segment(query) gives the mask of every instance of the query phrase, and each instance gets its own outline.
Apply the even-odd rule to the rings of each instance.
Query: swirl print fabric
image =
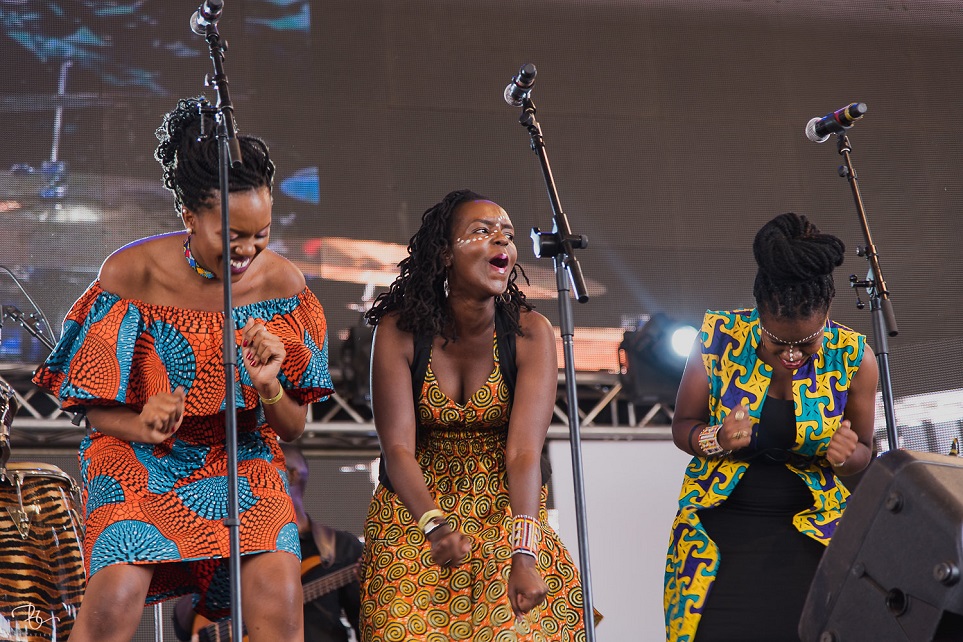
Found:
[[[793,524],[798,531],[825,545],[829,542],[844,508],[849,491],[839,483],[824,457],[830,440],[842,421],[849,387],[862,359],[865,343],[865,336],[830,321],[824,332],[822,349],[793,374],[792,388],[796,419],[796,437],[791,452],[802,457],[786,466],[801,478],[813,495],[813,506],[793,516]],[[694,639],[700,616],[720,563],[719,549],[708,536],[697,515],[698,509],[717,506],[725,502],[750,464],[728,457],[694,457],[686,469],[679,501],[679,509],[673,525],[666,564],[664,602],[667,639],[671,642],[690,642]],[[773,372],[756,354],[760,339],[760,329],[757,309],[728,312],[706,312],[700,336],[704,363],[709,381],[710,424],[721,424],[730,411],[742,403],[747,404],[753,426],[757,425]]]
[[[185,386],[185,418],[176,434],[159,445],[127,442],[93,430],[81,443],[80,464],[86,527],[84,547],[88,578],[109,564],[157,564],[147,599],[148,604],[188,593],[201,593],[198,611],[213,621],[229,613],[229,532],[223,521],[228,515],[227,466],[224,420],[225,388],[222,359],[222,314],[147,304],[104,292],[96,281],[72,308],[65,321],[63,337],[33,381],[59,396],[65,409],[124,404],[138,412],[152,395]],[[300,556],[297,528],[287,485],[284,459],[244,367],[237,372],[238,478],[241,554],[283,550]],[[304,404],[319,400],[333,391],[327,368],[326,327],[320,304],[307,288],[295,297],[260,302],[233,310],[236,336],[249,317],[259,319],[284,342],[287,354],[278,377],[287,392]]]
[[[396,494],[379,485],[370,504],[365,530],[366,542],[363,559],[361,624],[363,642],[393,642],[406,641],[449,642],[453,640],[561,642],[584,640],[582,588],[574,563],[555,532],[548,526],[546,513],[547,487],[542,488],[539,519],[543,533],[536,564],[549,589],[547,602],[516,620],[506,593],[512,556],[510,538],[512,519],[504,469],[510,396],[500,374],[496,345],[495,366],[485,385],[461,406],[442,393],[429,365],[418,410],[423,431],[415,452],[429,489],[452,526],[473,540],[469,561],[453,569],[442,569],[431,561],[429,544]]]

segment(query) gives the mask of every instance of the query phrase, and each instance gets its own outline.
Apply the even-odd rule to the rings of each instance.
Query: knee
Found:
[[[285,574],[279,574],[272,576],[261,575],[245,585],[244,601],[252,603],[258,609],[272,611],[282,610],[290,607],[301,609],[303,595],[299,575]]]
[[[79,609],[77,622],[83,630],[90,632],[93,639],[108,639],[122,631],[135,629],[140,621],[145,601],[150,575],[143,576],[138,572],[131,572],[118,568],[109,570],[105,569],[93,576],[89,582]]]
[[[243,603],[246,621],[252,626],[265,625],[277,631],[277,639],[289,639],[289,635],[295,635],[301,631],[303,612],[303,597],[300,579],[300,569],[296,559],[292,555],[293,565],[283,558],[278,559],[281,563],[269,568],[263,563],[247,565],[243,572]]]

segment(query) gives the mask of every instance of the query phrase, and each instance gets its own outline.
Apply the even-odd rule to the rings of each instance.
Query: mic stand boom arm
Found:
[[[540,126],[535,118],[536,107],[527,95],[522,102],[523,112],[519,121],[530,133],[532,149],[538,156],[553,211],[553,232],[541,232],[536,226],[532,231],[536,258],[554,258],[560,317],[560,329],[563,346],[568,421],[570,432],[580,565],[584,604],[583,616],[587,642],[595,642],[594,614],[589,556],[588,535],[582,456],[573,349],[574,324],[568,282],[574,287],[576,299],[582,304],[588,300],[584,279],[574,250],[587,247],[587,237],[573,235],[566,216],[562,210],[547,156]]]
[[[844,131],[837,134],[838,153],[843,156],[844,164],[839,169],[839,175],[849,181],[860,223],[867,246],[858,249],[858,255],[865,256],[870,266],[870,274],[864,282],[852,277],[850,278],[853,287],[864,287],[870,299],[873,328],[876,345],[876,356],[879,365],[881,392],[886,424],[886,432],[890,450],[899,448],[889,361],[888,337],[898,335],[898,329],[889,291],[885,283],[880,266],[878,253],[872,239],[858,185],[858,179],[851,157],[852,147]]]

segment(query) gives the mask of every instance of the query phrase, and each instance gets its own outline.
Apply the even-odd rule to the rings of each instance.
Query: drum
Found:
[[[0,383],[0,476],[2,476],[10,451],[10,437],[13,418],[18,409],[18,403],[13,389],[5,383]]]
[[[80,606],[85,583],[79,489],[74,481],[56,466],[32,462],[10,462],[0,480],[0,641],[32,642],[66,640]]]

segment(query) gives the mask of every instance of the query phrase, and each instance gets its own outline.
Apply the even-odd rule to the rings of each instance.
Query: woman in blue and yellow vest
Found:
[[[829,309],[835,293],[832,271],[842,263],[845,248],[840,238],[822,233],[803,216],[790,213],[778,216],[760,229],[752,246],[759,269],[754,284],[755,309],[707,313],[680,385],[672,428],[675,445],[694,456],[686,470],[667,556],[664,599],[667,639],[673,642],[709,642],[713,640],[798,640],[797,625],[814,573],[850,495],[838,476],[861,472],[871,459],[878,366],[864,336],[829,319]]]

